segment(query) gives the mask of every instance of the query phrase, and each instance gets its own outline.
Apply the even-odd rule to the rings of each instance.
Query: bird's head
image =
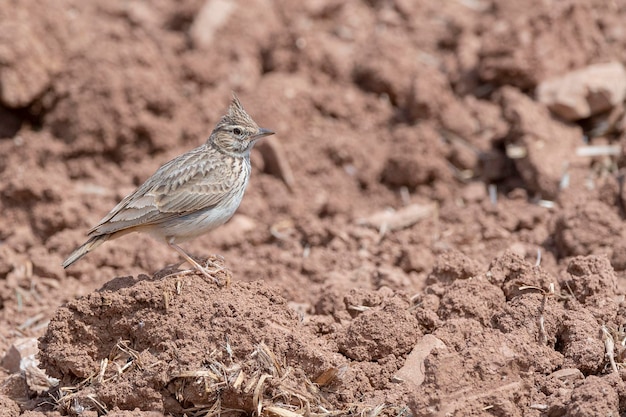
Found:
[[[233,98],[228,110],[227,114],[223,116],[214,129],[208,141],[209,145],[214,146],[217,150],[230,155],[244,157],[249,155],[251,149],[258,140],[266,136],[274,134],[274,132],[260,127],[254,121],[246,112],[237,97],[233,93]]]

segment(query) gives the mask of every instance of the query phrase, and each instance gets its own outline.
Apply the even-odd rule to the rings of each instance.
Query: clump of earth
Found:
[[[439,2],[405,0],[373,1],[253,2],[213,0],[103,2],[11,0],[0,6],[0,268],[0,407],[6,416],[51,416],[256,415],[290,417],[305,414],[416,416],[454,415],[537,416],[619,415],[626,412],[624,340],[626,247],[623,171],[626,38],[623,27],[626,11],[620,4],[566,0],[552,6],[536,0],[521,6],[507,1]],[[240,209],[228,224],[183,246],[199,260],[222,264],[217,284],[189,269],[176,252],[144,235],[132,234],[107,243],[65,271],[60,264],[94,224],[165,162],[203,143],[228,104],[233,90],[256,122],[277,132],[252,150],[252,178]]]

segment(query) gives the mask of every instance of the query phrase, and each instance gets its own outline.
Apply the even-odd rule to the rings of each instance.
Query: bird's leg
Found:
[[[183,250],[180,246],[177,245],[172,242],[168,242],[168,245],[175,250],[188,262],[198,271],[202,273],[206,277],[210,279],[216,283],[216,284],[220,285],[219,281],[216,277],[211,275],[224,269],[223,268],[214,264],[211,266],[215,266],[217,269],[210,271],[203,267]]]

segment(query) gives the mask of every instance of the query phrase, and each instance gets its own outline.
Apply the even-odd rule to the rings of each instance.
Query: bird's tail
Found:
[[[83,244],[72,252],[70,256],[62,263],[63,268],[67,268],[72,264],[80,259],[88,253],[95,249],[110,238],[112,234],[104,234],[102,235],[94,236],[89,239]]]

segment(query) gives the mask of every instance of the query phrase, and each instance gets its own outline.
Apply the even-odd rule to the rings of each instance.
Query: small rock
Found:
[[[446,349],[446,345],[438,338],[430,334],[426,334],[421,338],[408,356],[403,366],[398,370],[394,376],[395,380],[409,382],[415,387],[420,386],[424,380],[424,361],[429,354],[435,349]]]
[[[28,387],[31,391],[40,395],[59,384],[59,380],[48,376],[39,366],[39,361],[33,357],[29,356],[22,361],[21,366],[24,372],[24,376]]]
[[[556,371],[549,375],[549,377],[557,379],[562,381],[572,383],[577,380],[584,380],[584,376],[580,370],[576,368],[566,368],[564,369],[560,369]]]
[[[35,356],[38,351],[38,342],[36,338],[19,338],[10,347],[2,360],[2,366],[12,373],[18,372],[22,369],[21,366],[28,357],[31,357],[31,361]]]
[[[52,387],[57,385],[59,381],[57,379],[49,377],[43,370],[39,368],[39,361],[35,358],[38,353],[38,340],[35,338],[21,338],[16,340],[7,352],[2,360],[2,366],[20,378],[24,378],[30,391],[41,394],[47,391]]]
[[[265,139],[257,146],[263,157],[265,171],[277,177],[283,181],[290,191],[292,191],[295,183],[293,172],[283,147],[279,140],[275,137],[270,137]]]
[[[537,97],[540,102],[548,106],[551,111],[566,120],[574,121],[586,118],[611,109],[623,101],[626,96],[626,71],[622,64],[617,62],[598,64],[570,72],[564,75],[543,81],[537,88]]]
[[[547,109],[541,104],[534,101],[519,90],[509,87],[504,87],[499,92],[505,118],[511,123],[512,127],[507,150],[507,154],[513,161],[528,190],[540,194],[543,199],[554,199],[560,192],[563,178],[567,171],[568,167],[576,161],[576,148],[582,144],[583,131],[577,126],[571,126],[553,119]]]
[[[357,222],[362,225],[373,227],[380,231],[394,231],[403,229],[411,226],[422,220],[431,216],[436,212],[436,204],[412,204],[395,211],[387,210],[375,213],[364,219],[361,219]]]

